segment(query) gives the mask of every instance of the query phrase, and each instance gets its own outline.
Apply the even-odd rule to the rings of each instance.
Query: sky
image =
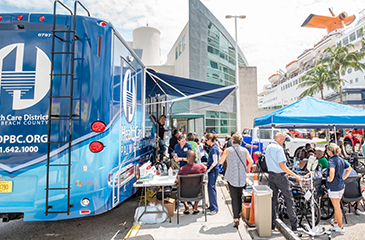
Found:
[[[234,19],[225,19],[225,15],[246,15],[246,19],[239,19],[237,24],[238,44],[245,56],[250,66],[257,66],[258,93],[262,91],[264,85],[269,83],[268,78],[280,69],[285,70],[285,65],[296,59],[305,49],[310,48],[327,34],[326,29],[304,28],[300,26],[310,14],[330,16],[329,8],[331,8],[336,16],[342,12],[346,12],[350,15],[355,14],[358,20],[360,10],[365,9],[365,2],[360,0],[255,0],[200,0],[209,9],[235,39],[235,32]],[[110,22],[127,41],[133,41],[132,31],[136,28],[148,25],[160,30],[161,54],[161,63],[165,63],[167,55],[177,38],[188,21],[188,0],[81,0],[82,4],[89,9],[91,16],[103,19]],[[0,12],[20,12],[53,13],[53,0],[0,0]],[[73,9],[73,1],[68,0],[62,1]]]

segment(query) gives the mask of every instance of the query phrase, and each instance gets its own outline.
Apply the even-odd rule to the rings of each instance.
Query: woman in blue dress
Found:
[[[215,141],[218,137],[218,135],[210,133],[209,133],[207,134],[206,135],[206,139],[207,143],[211,148],[209,152],[209,154],[207,162],[207,166],[208,170],[207,169],[208,177],[208,189],[209,203],[209,207],[210,213],[208,214],[214,215],[218,212],[217,197],[216,185],[216,181],[218,174],[219,167],[218,166],[219,152],[219,148]]]

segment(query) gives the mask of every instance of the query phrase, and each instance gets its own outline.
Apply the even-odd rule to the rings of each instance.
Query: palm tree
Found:
[[[299,88],[308,87],[306,90],[301,93],[299,97],[301,98],[305,96],[305,95],[309,95],[312,96],[317,93],[320,92],[321,96],[321,99],[324,99],[323,92],[325,86],[326,86],[334,90],[338,89],[337,88],[337,78],[334,72],[330,71],[329,70],[327,65],[319,64],[318,63],[315,67],[310,70],[301,78],[301,83],[297,86],[297,90]]]
[[[364,29],[363,26],[360,30],[361,38],[362,36],[361,41],[361,51],[364,52],[365,50],[365,42],[364,33]]]
[[[342,46],[340,42],[333,50],[330,46],[324,50],[324,54],[328,53],[328,56],[321,60],[320,63],[326,64],[330,67],[331,71],[335,73],[337,77],[337,87],[339,91],[340,97],[340,103],[343,104],[342,93],[342,84],[347,81],[340,78],[341,74],[344,75],[347,69],[352,68],[363,71],[365,69],[365,65],[359,61],[364,57],[364,52],[349,51],[350,48],[354,48],[354,44],[349,44]]]

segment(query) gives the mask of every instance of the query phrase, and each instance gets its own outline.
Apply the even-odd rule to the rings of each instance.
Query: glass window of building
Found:
[[[351,78],[350,83],[351,84],[353,84],[353,80]]]
[[[179,57],[182,51],[182,42],[180,40],[179,45]]]
[[[232,131],[236,131],[236,113],[223,112],[215,111],[206,111],[206,128],[210,131],[214,131],[218,134],[228,134]]]
[[[342,40],[343,44],[343,46],[347,45],[349,42],[348,37],[347,37]]]
[[[182,39],[182,50],[183,52],[186,46],[186,36],[184,35]]]
[[[352,72],[352,68],[349,68],[347,72],[349,73],[347,74],[351,74]]]
[[[354,41],[356,39],[356,35],[354,31],[353,33],[351,33],[349,37],[350,37],[350,41]]]
[[[355,82],[357,83],[359,81],[358,78],[355,78]]]
[[[178,57],[178,47],[176,47],[175,50],[175,61]]]
[[[226,86],[234,85],[236,83],[235,74],[236,68],[235,53],[235,49],[223,34],[208,20],[208,44],[207,48],[208,52],[208,59],[207,82],[215,83]],[[239,66],[245,66],[245,65],[240,55],[239,58]],[[235,97],[235,93],[231,95]]]
[[[357,38],[361,38],[362,37],[361,33],[361,29],[358,29],[356,32]]]

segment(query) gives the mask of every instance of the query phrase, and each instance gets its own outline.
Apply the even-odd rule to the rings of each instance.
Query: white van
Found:
[[[313,149],[314,147],[315,149],[315,143],[313,140],[305,139],[292,138],[292,137],[286,134],[285,146],[289,153],[290,157],[298,156],[300,151],[303,149],[306,143],[310,143]],[[263,143],[263,145],[264,151],[269,144],[270,144],[272,137],[272,129],[267,129],[251,128],[248,132],[248,134],[252,137],[252,141],[261,142]],[[274,136],[279,132],[283,130],[278,129],[274,129]]]

